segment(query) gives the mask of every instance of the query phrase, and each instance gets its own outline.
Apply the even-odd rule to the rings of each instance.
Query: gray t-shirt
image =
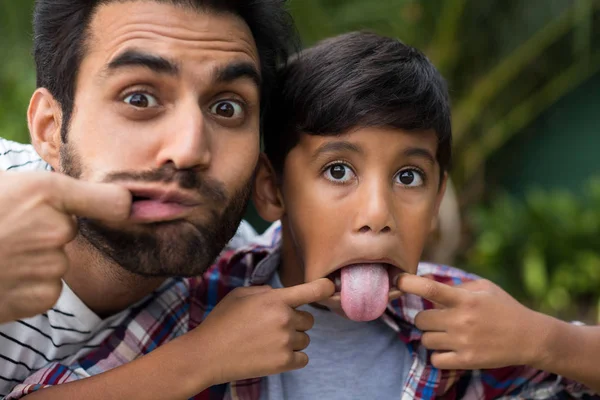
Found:
[[[299,308],[312,314],[315,319],[315,326],[308,332],[312,341],[306,351],[310,360],[308,366],[303,369],[270,376],[263,380],[263,387],[261,391],[261,400],[304,400],[325,399],[329,400],[354,399],[400,399],[412,360],[404,343],[399,340],[397,334],[383,322],[379,320],[368,322],[353,322],[334,313],[307,305]],[[269,284],[275,288],[283,287],[276,273]]]

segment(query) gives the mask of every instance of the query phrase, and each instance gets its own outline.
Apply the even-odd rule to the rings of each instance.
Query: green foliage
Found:
[[[470,270],[490,278],[535,308],[554,314],[593,320],[599,317],[592,315],[600,299],[600,178],[590,182],[584,196],[576,196],[570,193],[557,191],[551,192],[531,190],[523,201],[501,195],[488,207],[483,207],[472,213],[472,223],[474,227],[476,240],[465,261]]]
[[[31,9],[33,4],[33,0],[0,0],[0,52],[3,56],[0,65],[0,136],[6,138],[23,142],[28,142],[28,135],[26,123],[26,112],[29,99],[35,87],[35,73],[30,53],[31,43]]]
[[[398,38],[423,50],[449,81],[453,103],[453,115],[455,166],[453,177],[459,191],[481,184],[477,175],[487,160],[513,137],[562,97],[600,70],[600,0],[514,0],[492,1],[462,0],[378,0],[374,1],[352,0],[291,0],[290,4],[300,32],[308,45],[327,36],[358,29],[367,29]]]

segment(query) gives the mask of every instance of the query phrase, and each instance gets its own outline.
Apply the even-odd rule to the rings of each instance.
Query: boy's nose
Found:
[[[396,225],[392,208],[392,196],[389,192],[390,188],[378,187],[372,187],[363,191],[360,199],[354,224],[356,233],[393,233],[396,229]]]
[[[163,133],[162,144],[162,148],[159,153],[157,162],[160,166],[171,162],[178,170],[189,169],[206,169],[210,165],[211,159],[211,140],[210,133],[201,109],[196,103],[192,107],[182,108],[178,114],[176,119],[166,132]]]

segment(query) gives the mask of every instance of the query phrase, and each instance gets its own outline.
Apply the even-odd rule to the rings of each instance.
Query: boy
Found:
[[[277,399],[420,398],[496,398],[503,395],[527,398],[545,398],[570,395],[586,395],[585,388],[528,367],[515,367],[485,371],[438,370],[427,346],[444,350],[454,350],[436,342],[437,334],[448,328],[429,313],[454,310],[452,301],[469,293],[476,277],[448,267],[418,263],[442,197],[451,156],[450,110],[444,80],[420,52],[394,40],[367,33],[354,33],[330,39],[305,52],[282,71],[278,94],[265,127],[265,154],[255,176],[254,201],[263,219],[282,222],[271,227],[254,247],[226,253],[189,294],[190,329],[201,322],[216,302],[234,287],[268,284],[278,289],[327,276],[336,283],[338,294],[324,301],[297,309],[313,314],[315,321],[307,351],[311,363],[303,370],[222,385],[200,394],[196,398]],[[150,339],[140,341],[133,330],[120,333],[69,369],[55,365],[37,373],[27,383],[53,385],[111,369],[148,352]],[[175,341],[162,346],[171,346],[174,365],[192,349],[178,346]],[[430,298],[446,309],[433,310],[432,303],[411,294],[402,295],[398,288]],[[24,394],[37,389],[34,385],[19,388]],[[452,288],[434,281],[453,285],[466,282],[462,289]],[[297,343],[308,341],[306,334],[298,334]],[[418,271],[422,275],[428,275],[432,280],[410,275]],[[183,382],[163,382],[162,385],[179,385]],[[498,362],[495,358],[488,360],[492,368]],[[517,346],[506,353],[519,353]],[[290,342],[273,346],[294,346]],[[415,324],[423,325],[424,335]]]
[[[281,241],[270,256],[279,264],[269,283],[274,287],[286,287],[328,276],[336,283],[337,295],[319,305],[298,308],[314,313],[315,321],[308,350],[309,367],[264,379],[261,398],[395,398],[427,398],[435,396],[485,398],[519,394],[526,397],[551,397],[566,389],[554,376],[526,367],[467,372],[454,370],[529,364],[572,376],[598,387],[598,375],[588,354],[577,360],[584,365],[587,357],[589,369],[567,367],[568,361],[550,363],[538,356],[545,349],[533,335],[557,324],[527,310],[495,286],[455,269],[419,263],[422,249],[435,220],[444,191],[451,154],[450,108],[444,80],[420,52],[395,40],[368,33],[353,33],[325,41],[304,53],[283,71],[279,95],[265,131],[265,152],[255,180],[254,201],[262,218],[272,221],[281,220]],[[499,323],[492,320],[483,307],[474,316],[458,306],[470,300],[472,309],[483,302],[469,296],[469,289],[496,294],[497,311],[515,310]],[[473,361],[457,363],[456,354],[464,348],[466,353],[486,338],[498,339],[472,355]],[[400,298],[397,289],[434,301],[445,309],[424,311],[415,322],[425,336],[412,323],[418,311],[431,308],[431,302],[409,295]],[[479,330],[483,337],[470,336],[469,327],[486,327],[480,319],[497,329]],[[463,288],[457,289],[412,275],[418,273],[450,285],[465,282]],[[355,323],[318,309],[321,305],[353,321],[374,321],[367,323]],[[503,338],[504,326],[523,324]],[[568,344],[564,335],[560,342],[550,344],[555,351]],[[265,275],[267,260],[254,271]],[[491,352],[500,346],[506,354],[496,355]],[[472,317],[467,324],[459,324],[463,316]],[[541,328],[527,332],[532,322]],[[588,350],[599,346],[588,340]],[[491,299],[483,305],[496,305]],[[432,353],[426,349],[445,350]],[[447,370],[437,370],[432,363]]]

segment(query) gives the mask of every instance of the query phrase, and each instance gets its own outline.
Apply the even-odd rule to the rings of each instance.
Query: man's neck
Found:
[[[83,237],[79,236],[65,247],[70,263],[70,267],[64,278],[65,281],[77,296],[94,312],[103,319],[127,308],[151,293],[164,282],[166,278],[147,278],[129,272],[102,254]]]

